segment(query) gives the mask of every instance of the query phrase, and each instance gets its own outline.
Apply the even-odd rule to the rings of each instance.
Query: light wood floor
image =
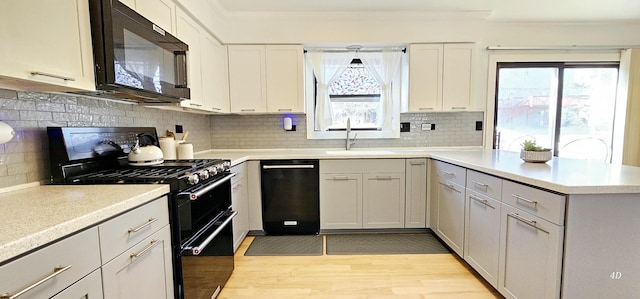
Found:
[[[359,255],[287,256],[283,257],[271,256],[243,256],[254,237],[248,236],[235,254],[235,270],[218,298],[335,298],[339,299],[368,298],[504,298],[453,254]]]

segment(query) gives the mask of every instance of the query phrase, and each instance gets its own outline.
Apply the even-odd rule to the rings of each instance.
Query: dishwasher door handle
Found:
[[[300,164],[298,165],[263,165],[263,169],[312,169],[316,167],[312,164]]]

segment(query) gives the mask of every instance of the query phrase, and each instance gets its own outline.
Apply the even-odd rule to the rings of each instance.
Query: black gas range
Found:
[[[147,127],[48,127],[52,177],[51,184],[166,184],[170,185],[169,204],[170,222],[172,238],[175,298],[200,298],[203,293],[208,298],[215,298],[231,274],[234,268],[233,253],[232,220],[237,213],[231,209],[231,187],[230,180],[235,174],[230,172],[231,161],[220,159],[197,159],[165,160],[161,163],[143,166],[129,165],[127,156],[139,136],[146,134],[157,139],[155,128]]]

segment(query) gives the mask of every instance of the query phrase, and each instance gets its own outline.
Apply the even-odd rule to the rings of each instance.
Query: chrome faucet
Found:
[[[350,140],[350,135],[351,129],[350,122],[350,118],[347,118],[346,129],[346,150],[350,150],[352,145],[355,144],[357,136],[357,132],[354,136],[352,140]]]

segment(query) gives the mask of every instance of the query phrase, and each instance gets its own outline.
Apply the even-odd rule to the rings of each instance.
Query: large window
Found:
[[[362,51],[348,52],[337,50],[308,50],[306,55],[309,67],[308,77],[307,106],[307,137],[311,139],[345,139],[346,124],[349,119],[351,129],[359,131],[358,138],[399,138],[400,101],[402,94],[403,66],[407,62],[401,49],[383,49]]]
[[[498,63],[497,74],[494,148],[518,151],[523,140],[535,140],[539,145],[553,149],[555,156],[592,159],[610,162],[611,158],[616,91],[618,72],[618,63]]]
[[[378,121],[378,111],[380,108],[380,99],[381,87],[379,83],[371,73],[362,63],[360,59],[354,59],[341,75],[329,87],[329,95],[332,117],[332,124],[327,128],[330,130],[345,130],[347,119],[350,119],[351,129],[358,130],[379,130],[382,128],[377,125]]]

